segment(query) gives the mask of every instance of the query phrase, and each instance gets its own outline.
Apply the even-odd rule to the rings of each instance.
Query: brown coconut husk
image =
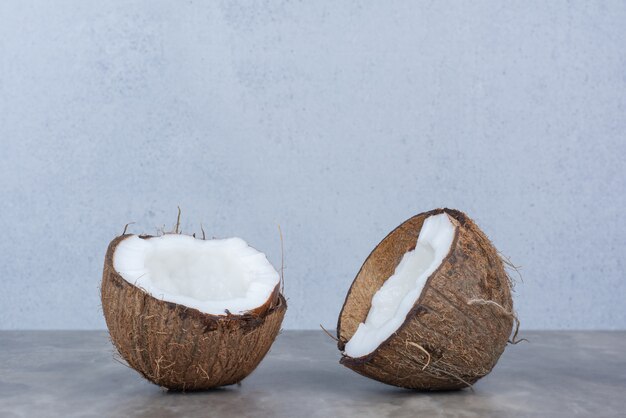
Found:
[[[254,370],[266,354],[279,332],[287,306],[285,299],[277,287],[265,304],[251,312],[241,315],[228,314],[224,316],[210,315],[182,305],[157,299],[122,278],[113,268],[113,256],[118,243],[131,235],[124,235],[116,238],[111,242],[106,252],[101,290],[102,307],[111,339],[123,359],[149,381],[172,390],[189,391],[206,389],[238,383]],[[139,236],[146,239],[151,236]]]
[[[338,347],[342,351],[357,329],[358,325],[366,319],[375,293],[393,273],[404,254],[414,248],[423,223],[427,217],[445,212],[457,228],[450,251],[439,267],[428,279],[419,298],[399,329],[370,354],[357,358],[342,356],[341,363],[360,374],[391,385],[422,390],[448,390],[468,387],[491,371],[504,349],[511,333],[515,317],[511,295],[511,281],[497,251],[482,231],[462,212],[448,208],[434,210],[417,215],[404,222],[382,240],[365,261],[350,288],[339,317],[337,328]]]

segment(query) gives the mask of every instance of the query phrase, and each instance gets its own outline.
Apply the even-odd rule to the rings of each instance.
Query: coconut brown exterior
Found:
[[[461,211],[445,208],[419,214],[404,222],[388,235],[371,253],[361,268],[350,288],[340,315],[337,328],[338,346],[341,351],[356,331],[359,324],[365,321],[370,308],[373,295],[393,273],[404,254],[414,248],[424,220],[431,215],[446,213],[457,228],[450,251],[440,266],[428,279],[421,294],[399,329],[370,354],[356,359],[343,355],[341,363],[360,374],[391,385],[422,390],[452,390],[469,386],[490,372],[505,348],[513,326],[511,283],[496,249],[482,231]],[[500,304],[501,308],[483,301],[490,301]]]
[[[102,307],[112,341],[120,354],[129,364],[149,381],[172,390],[190,391],[206,389],[238,383],[252,372],[264,357],[279,332],[287,306],[284,298],[277,287],[267,303],[247,314],[220,316],[206,314],[191,308],[157,299],[123,279],[113,268],[113,258],[117,244],[131,235],[122,235],[111,242],[106,253],[101,290]],[[151,236],[140,236],[146,239]]]

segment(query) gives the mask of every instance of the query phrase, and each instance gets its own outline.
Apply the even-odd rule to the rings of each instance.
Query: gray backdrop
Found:
[[[28,1],[0,1],[0,328],[104,328],[98,290],[105,248],[126,222],[137,221],[131,231],[153,233],[157,226],[174,224],[177,204],[183,208],[183,230],[199,230],[200,221],[213,236],[241,236],[266,253],[275,266],[280,263],[278,223],[285,234],[286,292],[290,302],[285,328],[334,327],[347,288],[369,251],[395,226],[413,214],[441,206],[460,208],[475,219],[502,252],[523,268],[515,299],[524,328],[626,328],[624,265],[626,182],[626,3],[622,1],[416,2],[280,2]]]

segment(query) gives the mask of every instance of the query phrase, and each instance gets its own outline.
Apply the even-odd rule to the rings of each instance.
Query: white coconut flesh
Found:
[[[200,240],[187,235],[167,234],[162,236],[143,239],[134,235],[124,239],[117,245],[113,258],[114,269],[129,283],[138,287],[158,299],[183,305],[212,315],[242,314],[259,307],[266,303],[280,280],[279,275],[264,254],[251,247],[243,240],[239,238]]]
[[[388,278],[380,289],[374,294],[369,312],[364,323],[360,323],[355,333],[345,346],[344,355],[355,358],[364,356],[371,353],[403,324],[407,315],[419,298],[429,276],[437,269],[449,252],[455,235],[455,227],[450,220],[447,214],[443,213],[426,218],[421,229],[417,240],[415,249],[404,254],[393,275]]]

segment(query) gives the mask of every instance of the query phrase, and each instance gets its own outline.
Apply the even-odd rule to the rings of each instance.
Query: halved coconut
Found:
[[[238,383],[253,371],[268,351],[279,331],[286,309],[286,301],[280,293],[280,277],[263,254],[252,248],[239,238],[204,240],[181,234],[167,234],[157,237],[142,235],[121,235],[111,242],[106,253],[101,291],[103,310],[112,341],[127,363],[149,380],[161,386],[176,390],[197,390]]]
[[[497,251],[481,230],[462,212],[450,209],[439,209],[414,216],[395,229],[376,247],[364,263],[351,286],[339,317],[337,329],[338,345],[343,354],[341,363],[362,375],[396,386],[426,390],[443,390],[467,387],[490,372],[505,348],[513,326],[513,319],[510,281]]]

